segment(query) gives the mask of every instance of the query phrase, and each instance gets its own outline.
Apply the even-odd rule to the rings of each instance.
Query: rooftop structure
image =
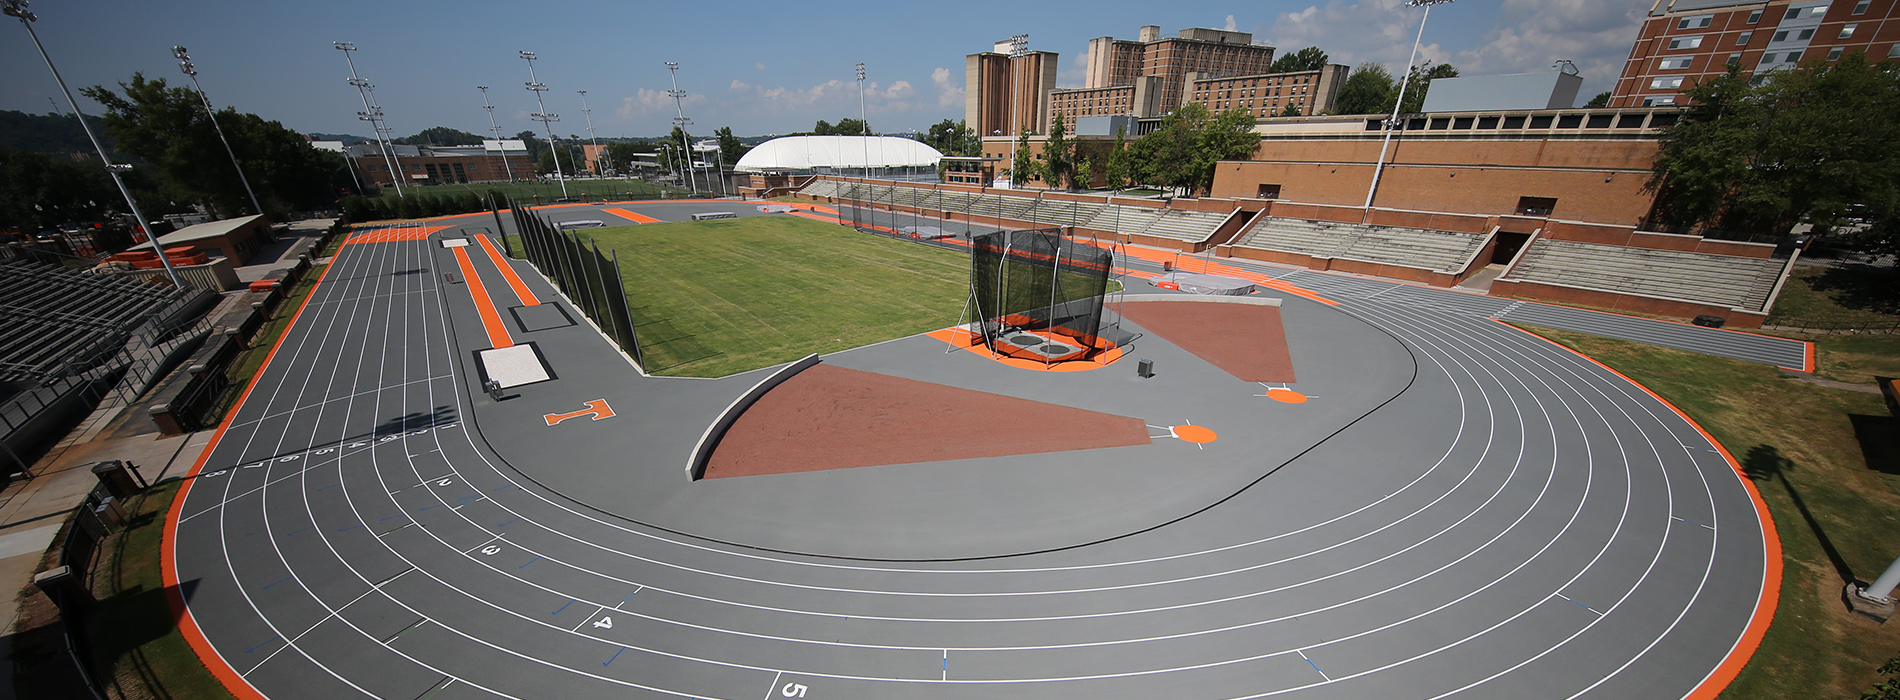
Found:
[[[733,167],[737,172],[790,172],[826,169],[901,168],[934,168],[942,154],[924,143],[910,138],[879,136],[794,136],[773,139],[762,143],[748,151]]]

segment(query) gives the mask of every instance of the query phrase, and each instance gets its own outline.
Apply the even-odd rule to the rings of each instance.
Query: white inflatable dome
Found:
[[[843,169],[920,167],[934,169],[943,154],[918,140],[901,137],[879,136],[793,136],[773,139],[760,144],[748,152],[735,164],[734,169],[743,172],[796,171],[823,168]]]

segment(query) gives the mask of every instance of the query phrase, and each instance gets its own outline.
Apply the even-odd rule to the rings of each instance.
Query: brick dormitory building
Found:
[[[1769,2],[1739,2],[1735,0],[1659,0],[1652,8],[1635,41],[1622,74],[1612,91],[1611,108],[1679,104],[1678,92],[1725,73],[1735,63],[1747,74],[1785,68],[1806,60],[1837,60],[1846,53],[1862,52],[1872,61],[1900,57],[1900,16],[1900,0],[1776,0]]]

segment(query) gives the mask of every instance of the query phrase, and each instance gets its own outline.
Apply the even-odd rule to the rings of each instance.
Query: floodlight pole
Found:
[[[697,193],[696,174],[693,167],[692,157],[689,139],[685,127],[693,122],[683,116],[683,98],[687,93],[677,88],[677,71],[680,65],[676,62],[666,61],[665,64],[670,72],[673,89],[669,90],[667,94],[676,101],[676,117],[673,121],[676,127],[680,129],[682,137],[682,154],[686,160],[686,174],[690,189]]]
[[[144,231],[171,281],[179,290],[185,287],[156,239],[121,174],[132,169],[131,165],[114,163],[85,120],[83,114],[33,29],[32,23],[38,20],[36,14],[27,9],[27,0],[0,0],[0,13],[19,19],[62,91],[83,129],[94,146],[107,172],[124,197],[135,220],[134,232]]]
[[[394,155],[385,138],[385,129],[381,126],[382,110],[374,105],[369,93],[370,85],[367,80],[360,78],[354,67],[351,53],[356,50],[352,42],[341,42],[333,41],[333,47],[343,52],[351,71],[351,77],[346,81],[358,89],[365,111],[358,112],[359,119],[370,123],[374,132],[386,166],[390,168],[393,183],[400,197],[406,196],[402,186],[403,173],[400,169],[399,161],[394,159]]]
[[[484,102],[484,108],[488,115],[491,122],[491,129],[496,135],[505,169],[510,183],[515,182],[511,166],[508,161],[505,145],[505,139],[499,126],[494,117],[494,108],[487,98],[487,86],[477,86],[482,94]]]
[[[596,164],[605,159],[605,153],[600,150],[595,130],[591,123],[591,111],[588,107],[586,99],[587,90],[577,90],[583,105],[583,112],[587,125],[587,129],[590,133],[590,141],[595,151],[596,157]],[[595,177],[600,177],[599,166],[595,165]]]
[[[220,126],[216,121],[216,113],[198,79],[198,75],[185,47],[174,45],[173,50],[174,55],[180,62],[181,71],[189,76],[205,107],[212,124],[227,152],[253,205],[255,212],[261,216],[264,212],[234,152]]]
[[[1017,81],[1017,60],[1026,57],[1028,34],[1023,34],[1011,36],[1011,75],[1012,79],[1011,92],[1011,105],[1021,96],[1016,87]],[[1023,174],[1014,172],[1013,161],[1017,152],[1023,148],[1022,144],[1024,124],[1016,127],[1014,143],[1014,148],[1010,155],[1012,160],[1011,189],[1021,189],[1020,185],[1023,180]],[[1010,115],[1010,119],[1015,120],[1014,115]]]
[[[535,94],[540,111],[530,115],[531,119],[543,123],[550,142],[550,154],[557,172],[557,181],[560,185],[564,198],[568,198],[569,194],[565,184],[565,177],[559,161],[558,144],[551,128],[551,123],[559,120],[558,114],[549,113],[546,109],[542,94],[547,90],[546,84],[538,82],[532,64],[538,58],[533,51],[519,51],[520,57],[527,61],[531,79],[526,84],[526,88]]]
[[[1400,79],[1400,88],[1391,116],[1384,122],[1384,133],[1381,150],[1375,165],[1375,172],[1367,194],[1362,217],[1362,224],[1369,220],[1371,206],[1382,176],[1384,161],[1396,126],[1413,65],[1422,41],[1422,36],[1432,6],[1451,2],[1453,0],[1407,0],[1406,5],[1412,7],[1424,7],[1425,10],[1406,69]]]
[[[870,164],[868,156],[868,139],[870,132],[868,125],[868,120],[865,109],[865,83],[866,76],[865,63],[856,63],[856,79],[860,93],[861,121],[860,125],[861,131],[861,145],[864,156],[865,177],[869,177]]]

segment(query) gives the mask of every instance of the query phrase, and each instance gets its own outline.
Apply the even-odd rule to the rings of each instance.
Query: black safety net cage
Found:
[[[1053,229],[1000,231],[972,238],[971,302],[973,330],[992,351],[1007,354],[1013,349],[1002,338],[1013,331],[1038,331],[1070,337],[1091,353],[1104,347],[1098,338],[1112,261],[1111,251],[1065,237]]]
[[[507,204],[511,211],[526,258],[610,338],[644,368],[645,363],[631,319],[616,252],[610,249],[605,255],[593,240],[582,241],[579,234],[563,231],[522,204],[510,200]]]

